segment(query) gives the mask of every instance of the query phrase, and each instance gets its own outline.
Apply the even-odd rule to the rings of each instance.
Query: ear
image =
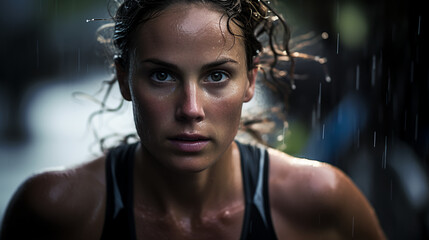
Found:
[[[128,81],[128,70],[125,65],[123,59],[117,56],[114,60],[115,67],[116,71],[116,75],[118,80],[119,85],[121,94],[125,100],[130,101],[131,101],[131,96],[130,87]]]
[[[244,102],[248,102],[253,98],[255,90],[256,80],[258,69],[259,68],[255,67],[248,71],[247,76],[249,82],[245,93]]]

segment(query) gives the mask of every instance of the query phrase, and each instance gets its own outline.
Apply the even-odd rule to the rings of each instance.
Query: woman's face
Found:
[[[135,52],[131,54],[129,70],[117,65],[117,72],[122,94],[125,99],[132,101],[136,127],[141,140],[144,156],[155,160],[172,169],[191,172],[198,172],[209,167],[227,151],[237,132],[241,114],[242,104],[253,97],[254,87],[254,72],[247,72],[245,48],[242,40],[230,34],[227,28],[227,17],[203,4],[173,4],[156,17],[140,25],[137,29],[133,40]],[[233,33],[240,33],[237,26],[231,23]]]

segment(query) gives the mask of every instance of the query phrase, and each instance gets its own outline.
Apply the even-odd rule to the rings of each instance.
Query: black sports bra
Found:
[[[134,156],[138,143],[119,146],[111,150],[108,154],[106,161],[106,186],[107,196],[105,221],[101,239],[125,239],[136,240],[133,205],[133,174]],[[273,226],[270,211],[268,189],[268,180],[269,158],[266,149],[251,145],[247,145],[236,142],[240,151],[244,193],[245,197],[245,210],[241,236],[241,240],[272,239],[277,239]]]

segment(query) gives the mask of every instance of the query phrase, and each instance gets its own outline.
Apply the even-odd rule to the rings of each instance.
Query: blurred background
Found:
[[[365,0],[286,0],[277,2],[292,30],[294,50],[326,58],[328,63],[322,64],[306,60],[297,60],[296,72],[300,77],[296,81],[296,89],[292,91],[288,108],[288,126],[280,140],[283,150],[293,155],[328,162],[342,169],[351,177],[374,207],[388,239],[429,239],[429,124],[427,111],[429,107],[428,15],[422,1],[388,0],[375,1]],[[100,98],[101,82],[111,77],[101,46],[96,41],[95,31],[104,21],[85,21],[94,18],[109,18],[107,0],[22,0],[4,1],[0,2],[0,26],[2,30],[0,44],[0,223],[9,200],[16,189],[28,176],[47,169],[65,167],[88,161],[99,153],[95,137],[88,126],[88,116],[99,106],[78,91]],[[131,111],[127,108],[121,112],[124,117],[112,116],[96,120],[106,134],[115,126],[125,133],[132,129]],[[120,100],[120,94],[114,89],[112,99]]]

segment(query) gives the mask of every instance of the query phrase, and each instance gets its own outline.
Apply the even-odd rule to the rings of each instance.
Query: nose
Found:
[[[197,83],[191,82],[187,82],[189,83],[184,83],[178,98],[177,104],[176,115],[176,119],[180,121],[192,121],[197,122],[201,121],[205,118],[204,107],[203,109],[204,101],[204,93],[199,87]]]

